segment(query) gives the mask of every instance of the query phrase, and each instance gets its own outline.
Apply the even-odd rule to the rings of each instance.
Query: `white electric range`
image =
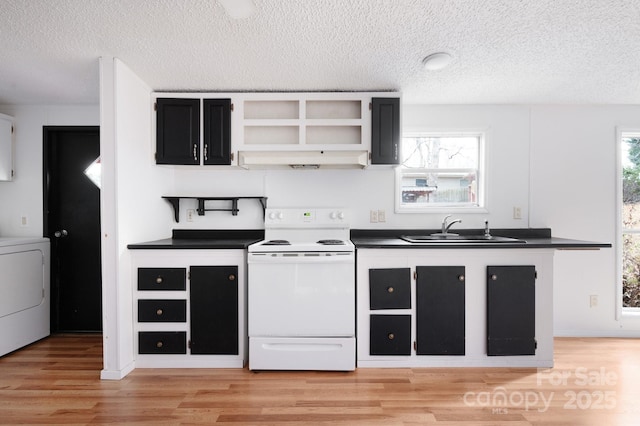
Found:
[[[339,208],[322,209],[267,209],[265,216],[265,240],[248,247],[248,310],[249,366],[250,370],[355,370],[355,249],[349,238],[348,212]]]

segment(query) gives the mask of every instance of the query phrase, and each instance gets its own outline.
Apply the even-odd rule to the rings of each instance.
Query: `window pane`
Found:
[[[622,156],[623,178],[622,188],[623,192],[623,207],[622,211],[623,215],[623,227],[626,229],[640,229],[640,138],[626,137],[622,139]]]
[[[640,307],[640,235],[636,234],[624,234],[623,239],[623,307],[632,307],[636,308]]]
[[[451,136],[441,137],[424,136],[420,137],[404,137],[402,149],[403,157],[403,166],[409,168],[470,168],[477,169],[479,160],[479,138],[476,136]]]

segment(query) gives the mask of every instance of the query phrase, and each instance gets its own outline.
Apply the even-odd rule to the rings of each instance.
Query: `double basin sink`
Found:
[[[399,237],[403,240],[413,244],[440,244],[444,243],[449,244],[498,244],[502,243],[521,244],[526,244],[525,240],[515,238],[487,235],[462,235],[450,233],[445,234],[417,235],[402,235]]]

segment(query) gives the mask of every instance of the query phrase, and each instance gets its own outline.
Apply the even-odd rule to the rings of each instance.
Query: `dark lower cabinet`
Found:
[[[239,333],[238,288],[238,266],[191,266],[190,271],[190,330],[191,338],[190,342],[191,354],[237,355],[239,351],[238,339]]]
[[[138,339],[139,337],[139,354],[186,354],[186,332],[181,331],[173,332],[155,332],[147,331],[145,332],[139,332]]]
[[[149,291],[159,291],[163,290],[182,291],[186,290],[186,268],[138,268],[138,275],[137,286],[138,290]]]
[[[535,285],[536,275],[535,266],[487,266],[487,354],[491,356],[524,355],[535,355],[536,348],[535,329]]]
[[[370,355],[411,355],[411,315],[370,315]]]
[[[372,98],[372,131],[371,164],[399,164],[400,162],[400,100],[399,98]]]
[[[411,285],[410,268],[391,268],[389,269],[369,269],[370,297],[370,310],[391,309],[411,309]]]
[[[138,322],[186,322],[186,300],[160,299],[140,299],[138,302]]]
[[[417,273],[416,288],[416,329],[417,343],[416,354],[421,355],[465,355],[465,266],[419,266],[415,269]]]
[[[196,165],[200,163],[200,99],[166,98],[159,98],[156,102],[156,164]]]

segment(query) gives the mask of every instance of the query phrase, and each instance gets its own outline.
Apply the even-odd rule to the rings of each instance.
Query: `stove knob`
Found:
[[[269,215],[269,219],[274,220],[276,217],[276,213],[274,212],[270,212]]]
[[[280,220],[282,220],[284,218],[284,214],[282,212],[278,212],[277,214],[277,218]]]
[[[339,213],[338,211],[338,218],[342,220],[343,218],[344,220],[345,216],[344,212],[340,211]]]
[[[338,213],[334,211],[333,210],[330,214],[330,218],[335,220],[338,216]]]

